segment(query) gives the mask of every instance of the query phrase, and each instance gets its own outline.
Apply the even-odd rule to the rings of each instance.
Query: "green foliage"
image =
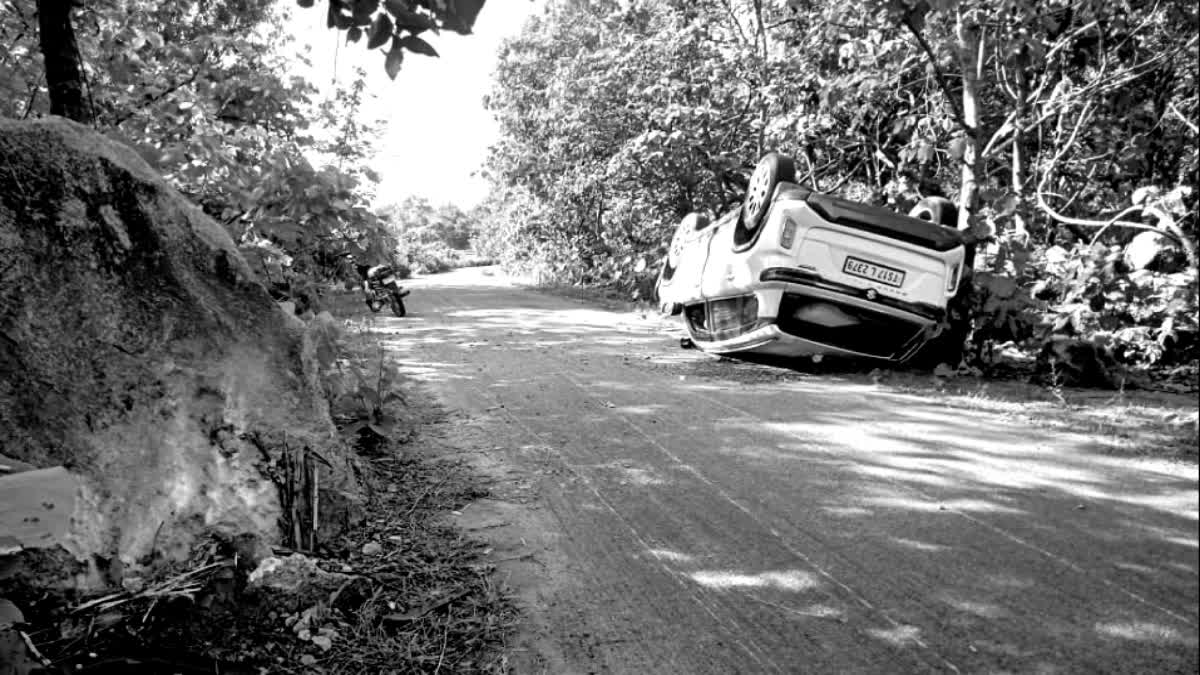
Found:
[[[794,155],[800,180],[820,190],[904,211],[924,195],[958,196],[979,243],[977,289],[972,299],[978,345],[1015,341],[1033,344],[1064,309],[1035,296],[1035,284],[1060,278],[1045,254],[1058,245],[1081,265],[1094,245],[1111,252],[1149,228],[1180,244],[1195,268],[1196,194],[1200,153],[1196,124],[1199,8],[1181,0],[1152,3],[1101,0],[911,2],[880,0],[859,4],[764,0],[581,3],[554,0],[502,49],[488,105],[501,127],[486,168],[493,186],[478,246],[510,268],[559,282],[620,285],[632,294],[644,293],[663,256],[674,225],[689,211],[717,212],[737,202],[743,170],[772,148]],[[1112,342],[1128,361],[1145,364],[1166,358],[1153,350],[1169,305],[1190,302],[1184,276],[1167,280],[1158,272],[1131,279],[1125,271],[1101,285],[1105,294],[1124,293],[1103,316],[1078,327],[1085,335]],[[1128,205],[1136,187],[1150,185],[1179,186],[1174,190],[1139,192],[1135,210]]]
[[[484,0],[439,0],[435,2],[423,0],[328,0],[327,27],[346,32],[347,42],[359,42],[365,35],[367,50],[385,49],[385,71],[393,80],[400,71],[406,51],[432,57],[439,56],[433,46],[420,36],[428,31],[435,33],[445,29],[464,35],[470,33]],[[310,8],[314,6],[314,0],[297,0],[299,7]]]
[[[239,244],[267,255],[280,273],[263,279],[299,304],[308,304],[313,282],[339,276],[336,254],[349,250],[371,258],[388,259],[395,247],[394,238],[369,208],[377,176],[366,167],[377,134],[376,126],[360,114],[368,95],[362,71],[323,101],[314,101],[317,90],[307,81],[287,74],[296,55],[282,27],[285,17],[270,0],[191,0],[164,4],[139,0],[91,2],[76,14],[79,48],[86,70],[96,127],[133,148],[176,187],[224,225]],[[47,114],[41,59],[37,57],[35,6],[33,0],[9,0],[0,14],[0,35],[12,48],[0,61],[0,116],[25,117]]]
[[[401,267],[422,274],[437,273],[472,264],[480,264],[479,258],[470,251],[478,234],[479,213],[467,213],[451,203],[435,207],[424,198],[410,197],[399,203],[389,204],[377,210],[377,214],[397,240],[396,254]]]
[[[394,438],[397,430],[398,418],[389,411],[397,403],[407,403],[398,388],[399,375],[395,365],[388,360],[380,347],[377,366],[366,370],[352,359],[337,359],[335,371],[326,377],[326,385],[334,418],[339,421],[340,433],[347,438],[356,439],[363,435],[386,439]]]

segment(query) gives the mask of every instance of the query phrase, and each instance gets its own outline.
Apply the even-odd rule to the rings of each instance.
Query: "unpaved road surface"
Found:
[[[1197,672],[1198,609],[1197,478],[1195,467],[1124,459],[1103,453],[1088,436],[1034,429],[931,396],[917,396],[834,374],[772,379],[763,368],[681,350],[658,321],[517,288],[474,269],[413,282],[409,319],[380,319],[403,369],[424,380],[451,412],[448,454],[467,458],[493,481],[493,496],[465,508],[458,520],[491,542],[500,577],[526,606],[525,625],[511,655],[517,673],[1140,673]]]

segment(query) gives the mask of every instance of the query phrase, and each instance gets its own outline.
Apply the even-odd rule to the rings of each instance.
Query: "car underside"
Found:
[[[770,155],[757,168],[744,206],[711,223],[704,217],[689,217],[680,225],[658,282],[658,291],[664,310],[681,313],[692,343],[703,350],[718,353],[759,352],[786,356],[837,355],[905,362],[919,355],[945,333],[961,333],[951,302],[960,297],[967,249],[953,222],[955,214],[936,202],[923,219],[822,194],[796,184],[789,165]],[[764,163],[769,163],[765,182],[760,176]]]

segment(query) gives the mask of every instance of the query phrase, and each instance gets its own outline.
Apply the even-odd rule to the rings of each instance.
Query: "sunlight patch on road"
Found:
[[[775,571],[750,574],[731,571],[700,571],[687,574],[691,579],[704,586],[720,590],[742,588],[768,588],[796,592],[813,589],[819,585],[814,574],[798,570]]]
[[[941,552],[953,550],[952,547],[936,544],[898,537],[892,537],[891,540],[907,548],[925,552]]]
[[[823,512],[836,517],[869,517],[874,515],[874,511],[863,507],[843,506],[829,506],[821,508]]]
[[[994,604],[958,598],[944,597],[944,595],[941,599],[955,609],[983,618],[991,620],[1003,618],[1011,615],[1006,609]]]
[[[867,633],[890,644],[898,646],[903,646],[920,645],[920,628],[909,625],[900,625],[892,628],[884,629],[867,629]]]
[[[1131,622],[1102,622],[1095,625],[1095,631],[1107,637],[1136,641],[1157,642],[1181,642],[1186,641],[1185,636],[1179,631],[1173,628],[1152,622],[1138,621]]]
[[[658,560],[679,563],[691,563],[695,558],[691,555],[664,549],[650,549],[647,553]]]
[[[1200,543],[1197,539],[1173,536],[1169,537],[1165,537],[1164,541],[1174,544],[1191,548],[1200,548]]]

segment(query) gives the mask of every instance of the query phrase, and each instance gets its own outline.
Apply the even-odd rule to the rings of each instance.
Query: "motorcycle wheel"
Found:
[[[391,298],[391,308],[396,317],[404,317],[406,314],[406,309],[403,301],[400,296],[399,292],[394,292]]]
[[[382,308],[384,303],[376,301],[371,298],[367,298],[365,301],[367,306],[370,311],[374,313],[378,313]]]

